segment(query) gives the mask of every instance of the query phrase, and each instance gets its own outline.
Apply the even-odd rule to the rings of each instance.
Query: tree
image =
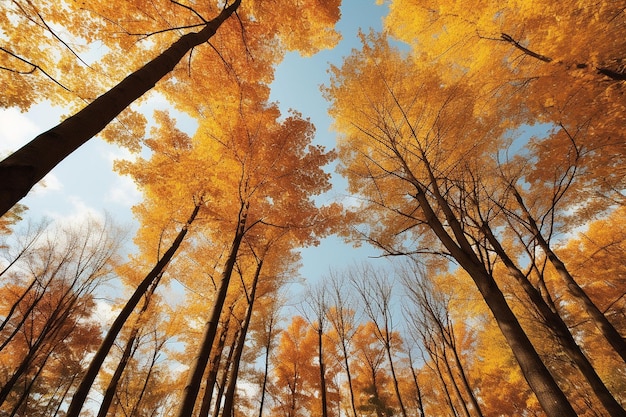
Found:
[[[355,400],[355,395],[352,382],[352,373],[350,369],[350,363],[351,341],[357,329],[356,313],[354,307],[354,303],[356,302],[347,288],[348,274],[339,274],[331,273],[327,279],[329,288],[330,307],[326,313],[333,330],[330,334],[330,338],[335,344],[339,346],[347,379],[350,402],[351,409],[355,417],[358,415]]]
[[[152,284],[161,274],[174,255],[187,233],[190,226],[194,221],[203,202],[201,200],[195,204],[194,209],[187,222],[181,229],[175,240],[157,263],[136,288],[134,292],[120,312],[111,326],[97,351],[79,385],[75,392],[67,412],[67,417],[77,417],[81,410],[87,397],[88,393],[96,378],[100,369],[119,333],[141,299],[146,293]]]
[[[328,323],[327,314],[328,305],[326,288],[321,284],[316,286],[310,286],[305,293],[303,302],[305,310],[304,316],[317,334],[317,346],[319,373],[321,413],[322,417],[328,417],[328,405],[326,381],[327,380],[326,369],[327,365],[324,359],[325,350],[323,342],[326,329]]]
[[[314,349],[309,349],[309,346],[316,345],[316,333],[301,316],[294,316],[290,324],[281,334],[280,341],[276,351],[277,359],[273,371],[274,376],[272,385],[269,389],[276,405],[273,410],[275,414],[285,417],[296,417],[304,415],[305,411],[311,409],[311,402],[314,398],[313,393],[319,379],[319,370],[314,363],[316,353]]]
[[[453,211],[457,203],[472,202],[464,198],[462,186],[472,167],[485,171],[490,151],[497,148],[497,141],[502,132],[502,125],[490,113],[479,118],[473,116],[477,104],[472,98],[476,96],[462,84],[448,84],[433,73],[420,73],[409,56],[405,59],[386,45],[386,39],[370,37],[360,52],[356,52],[344,62],[342,69],[334,68],[330,87],[325,91],[332,100],[332,111],[337,127],[343,133],[340,154],[343,163],[342,170],[349,178],[351,191],[365,197],[363,210],[369,218],[367,236],[369,240],[393,254],[421,252],[421,247],[397,250],[395,243],[406,245],[410,236],[422,239],[418,244],[432,252],[448,253],[468,272],[483,296],[511,347],[529,383],[548,415],[575,415],[574,410],[539,356],[490,272],[491,260],[487,254],[475,251],[473,227]],[[412,86],[406,80],[420,80],[418,86]],[[441,246],[434,250],[437,239]],[[425,239],[422,232],[429,232]]]
[[[428,281],[424,272],[415,267],[410,270],[406,268],[403,272],[402,278],[404,287],[412,304],[416,310],[409,313],[410,322],[422,339],[422,343],[433,361],[437,364],[437,370],[439,370],[438,361],[441,360],[458,400],[464,415],[469,417],[471,409],[475,415],[482,417],[483,413],[475,394],[474,388],[470,383],[465,367],[461,360],[461,349],[458,344],[449,310],[450,301],[446,295],[436,289],[432,282]],[[459,384],[468,398],[467,403],[472,407],[468,407],[459,389]],[[456,369],[457,377],[453,375],[452,368]]]
[[[399,387],[394,362],[394,353],[401,346],[402,342],[397,331],[394,330],[393,293],[394,284],[387,271],[373,269],[365,265],[362,269],[358,270],[350,276],[351,283],[361,297],[366,315],[375,326],[375,335],[379,339],[385,350],[396,396],[401,413],[405,417],[407,413]]]
[[[307,54],[335,43],[338,35],[330,28],[339,17],[338,2],[311,2],[306,6],[307,25],[300,24],[301,10],[292,3],[244,2],[236,0],[230,4],[225,4],[220,12],[216,4],[184,5],[178,2],[163,1],[162,16],[169,14],[185,15],[179,27],[158,28],[135,25],[124,39],[119,40],[122,45],[139,33],[146,37],[159,34],[172,34],[179,30],[187,32],[142,67],[134,71],[117,85],[94,100],[83,109],[57,126],[42,134],[0,163],[0,213],[4,214],[15,204],[48,172],[76,149],[99,132],[134,101],[153,88],[157,82],[170,73],[181,59],[193,49],[211,39],[226,20],[236,13],[240,26],[230,34],[235,37],[244,37],[244,45],[267,49],[267,41],[275,47],[300,50]],[[23,7],[19,2],[15,2],[15,13],[26,20],[26,25],[36,19],[39,33],[43,24],[55,36],[47,19],[65,24],[68,30],[81,30],[74,21],[67,22],[63,19],[72,14],[53,15],[57,8],[50,4],[51,16],[42,16],[40,10]],[[31,69],[21,70],[10,63],[1,68],[3,75],[19,78],[25,77],[35,72],[47,75],[58,85],[62,85],[40,67],[6,48],[1,48],[0,56],[8,56]],[[102,16],[106,32],[107,26],[117,26],[117,20],[125,21],[125,15],[116,16],[120,11],[113,8],[106,2],[98,2],[91,6],[94,15],[89,17]],[[128,8],[136,7],[142,15],[148,7],[155,5],[144,4],[138,0]],[[252,33],[259,37],[252,42],[247,42],[246,33]],[[10,19],[3,19],[0,24],[11,27]],[[63,54],[67,44],[58,38]],[[217,16],[209,21],[202,16],[206,14]],[[277,9],[284,9],[280,16],[272,12]],[[263,30],[257,30],[258,22],[263,22]],[[68,7],[83,7],[69,2]],[[152,19],[138,19],[143,24]],[[12,35],[18,38],[23,34],[17,34],[11,31]],[[200,27],[198,32],[188,31]],[[258,79],[266,78],[263,73]],[[278,37],[279,41],[270,42]],[[110,41],[116,38],[106,38]]]
[[[384,367],[385,363],[386,351],[376,334],[377,325],[369,321],[358,327],[353,339],[353,358],[351,367],[354,371],[353,384],[358,401],[358,409],[367,415],[374,415],[381,417],[395,415],[393,400],[390,387],[391,380]]]
[[[3,285],[1,344],[0,353],[3,358],[2,388],[0,392],[0,403],[4,404],[4,409],[23,414],[53,413],[62,407],[70,390],[84,372],[83,357],[99,344],[99,326],[91,319],[95,306],[94,293],[99,286],[112,277],[112,272],[123,234],[110,224],[99,225],[94,219],[78,227],[43,231],[35,229],[35,240],[29,240],[25,255],[12,262],[5,273],[11,279]]]

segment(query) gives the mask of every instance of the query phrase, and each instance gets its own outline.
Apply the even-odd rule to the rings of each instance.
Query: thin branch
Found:
[[[510,43],[525,54],[535,58],[544,62],[551,62],[552,58],[542,55],[528,49],[523,46],[509,35],[505,33],[501,33],[501,39],[506,42]]]
[[[130,36],[139,36],[145,39],[151,36],[172,31],[177,31],[183,29],[188,29],[206,26],[206,23],[198,23],[196,24],[180,26],[158,30],[153,32],[146,33],[142,33],[124,32]]]
[[[36,70],[40,71],[48,78],[56,84],[68,92],[72,92],[73,91],[66,87],[49,74],[39,66],[15,54],[3,47],[0,47],[0,51],[1,50],[15,58],[31,66],[32,68],[30,71],[26,72],[16,70],[9,68],[4,67],[0,67],[0,69],[8,70],[8,71],[20,74],[32,74]]]
[[[192,7],[190,6],[185,5],[175,0],[170,0],[170,2],[174,4],[184,8],[190,11],[194,14],[206,24],[208,21],[197,11]]]

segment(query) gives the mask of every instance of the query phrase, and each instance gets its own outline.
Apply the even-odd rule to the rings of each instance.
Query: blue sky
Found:
[[[106,212],[113,216],[116,221],[133,229],[133,219],[130,207],[139,201],[141,196],[130,179],[120,176],[112,171],[113,160],[130,156],[125,150],[96,138],[90,141],[66,159],[45,179],[46,187],[37,187],[21,202],[29,206],[29,217],[35,220],[45,217],[61,221],[73,222],[88,214],[100,217]],[[387,6],[375,4],[375,0],[345,0],[342,6],[342,17],[337,28],[342,34],[342,42],[332,50],[323,51],[312,57],[304,58],[296,53],[290,53],[277,69],[271,98],[279,103],[284,115],[291,107],[311,119],[317,128],[316,142],[330,148],[334,147],[335,135],[330,129],[331,121],[327,113],[328,104],[322,97],[320,86],[328,81],[327,69],[330,63],[338,65],[351,49],[361,47],[357,35],[359,28],[365,32],[382,29],[382,19],[387,11]],[[67,112],[60,108],[54,108],[44,103],[35,106],[25,114],[16,109],[0,110],[0,156],[6,155],[37,135],[58,123]],[[314,280],[327,273],[330,268],[339,269],[377,254],[369,248],[355,249],[334,236],[322,241],[320,246],[303,250],[303,278]],[[345,181],[335,176],[333,190],[322,198],[322,202],[345,199]],[[167,106],[157,97],[151,100],[151,107]]]

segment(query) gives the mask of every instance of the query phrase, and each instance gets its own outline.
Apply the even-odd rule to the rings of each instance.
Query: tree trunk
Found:
[[[407,417],[407,414],[402,398],[399,388],[398,381],[396,374],[395,367],[393,363],[391,351],[391,343],[389,331],[386,327],[385,329],[385,339],[384,346],[386,351],[392,377],[395,392],[401,411],[403,417]]]
[[[478,417],[483,417],[482,409],[478,403],[477,399],[471,387],[463,366],[461,362],[459,354],[456,347],[456,343],[451,343],[448,345],[452,351],[454,363],[458,371],[463,386],[469,398],[469,400]]]
[[[274,326],[274,314],[272,313],[270,320],[269,326],[268,330],[267,343],[265,347],[265,353],[264,372],[262,385],[261,390],[261,396],[259,408],[259,417],[262,417],[265,398],[269,373],[269,362],[271,346],[272,337],[272,333]]]
[[[142,316],[149,306],[151,298],[154,293],[162,275],[161,273],[151,285],[144,298],[144,302],[139,312],[126,344],[122,355],[107,387],[97,415],[97,417],[106,417],[113,399],[123,372],[125,369],[128,362],[132,355],[133,347],[139,333],[139,327]]]
[[[328,417],[327,396],[326,378],[325,371],[325,363],[323,357],[323,336],[322,325],[318,321],[318,327],[317,331],[318,337],[318,357],[320,372],[320,385],[321,397],[322,413],[322,417]]]
[[[228,381],[228,376],[230,368],[231,368],[232,360],[235,350],[235,344],[238,339],[240,328],[236,330],[233,340],[233,345],[230,346],[228,354],[222,371],[221,380],[218,384],[218,391],[215,400],[215,408],[213,412],[213,417],[218,417],[221,409],[222,397],[223,399],[226,388],[226,385]]]
[[[204,204],[201,199],[195,206],[193,211],[187,222],[183,227],[172,244],[155,266],[139,285],[118,316],[107,333],[102,343],[91,362],[82,380],[73,397],[67,412],[66,417],[78,417],[93,383],[110,349],[126,321],[129,317],[154,280],[163,273],[165,268],[172,258],[182,242],[191,224],[195,220],[200,208]]]
[[[198,353],[191,366],[180,406],[176,415],[179,417],[191,417],[202,381],[202,377],[211,353],[212,346],[216,335],[219,318],[224,304],[229,284],[239,249],[245,230],[248,204],[242,204],[239,215],[239,221],[228,258],[225,265],[219,285],[211,314],[205,326],[204,334],[200,346]]]
[[[245,346],[245,342],[250,322],[251,321],[257,286],[262,268],[263,260],[260,260],[257,265],[251,288],[245,317],[241,327],[234,355],[232,366],[228,380],[228,386],[226,392],[224,405],[222,413],[222,417],[232,417],[234,410],[234,401],[240,363],[243,352]]]
[[[445,372],[448,377],[455,396],[462,412],[463,417],[471,417],[468,409],[467,404],[460,391],[459,386],[455,377],[452,371],[449,361],[446,346],[449,346],[444,339],[441,340],[442,346],[441,358],[444,365]]]
[[[220,361],[225,346],[230,320],[230,313],[224,322],[223,322],[218,340],[217,347],[212,359],[209,364],[209,371],[205,383],[205,389],[202,400],[198,416],[201,417],[209,417],[211,402],[212,401],[214,388],[216,384]]]
[[[442,243],[461,266],[466,270],[473,280],[492,313],[502,333],[510,347],[521,369],[524,376],[545,412],[550,417],[576,417],[575,411],[539,356],[511,309],[494,279],[485,269],[478,259],[465,238],[461,227],[442,196],[435,194],[440,208],[444,213],[448,223],[453,230],[455,238],[459,240],[458,244],[448,233],[438,218],[430,204],[426,195],[419,183],[413,182],[417,189],[415,197],[425,216],[427,223]]]
[[[575,340],[562,318],[546,302],[539,291],[531,284],[526,276],[513,262],[487,225],[483,225],[483,230],[494,251],[500,258],[511,274],[524,290],[530,300],[541,316],[544,324],[550,329],[567,355],[576,365],[598,399],[611,416],[626,416],[626,412],[613,396],[600,377],[591,363]]]
[[[0,164],[0,216],[4,214],[29,192],[32,187],[65,158],[98,133],[120,113],[133,102],[155,86],[158,81],[170,72],[185,55],[194,47],[208,41],[216,32],[223,22],[235,12],[242,0],[235,0],[231,5],[223,9],[218,16],[208,22],[203,29],[198,32],[185,34],[159,55],[74,115],[48,131],[43,133],[5,159]]]
[[[422,396],[420,387],[418,382],[417,375],[413,366],[413,362],[410,348],[407,351],[411,372],[416,390],[417,402],[420,413],[419,417],[426,417],[424,412]]]
[[[554,267],[561,278],[565,282],[568,292],[581,303],[592,321],[622,360],[626,363],[626,341],[617,330],[574,279],[568,270],[565,265],[552,249],[543,236],[535,220],[526,207],[522,197],[516,189],[512,187],[514,195],[537,241],[551,263]]]
[[[354,417],[358,417],[355,400],[351,371],[350,370],[349,363],[348,350],[344,340],[342,338],[342,348],[344,359],[344,363],[346,371],[346,376],[347,376],[351,407],[354,414]]]

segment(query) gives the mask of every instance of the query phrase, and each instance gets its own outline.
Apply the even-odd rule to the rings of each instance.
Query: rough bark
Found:
[[[39,135],[0,163],[0,216],[8,211],[29,192],[31,188],[64,159],[98,133],[120,113],[133,102],[154,87],[158,81],[174,69],[178,63],[192,48],[208,41],[216,32],[223,22],[231,16],[239,6],[242,0],[235,0],[231,5],[225,8],[200,31],[183,35],[168,48],[141,68],[131,74],[110,90],[99,97],[80,111],[46,132]]]

